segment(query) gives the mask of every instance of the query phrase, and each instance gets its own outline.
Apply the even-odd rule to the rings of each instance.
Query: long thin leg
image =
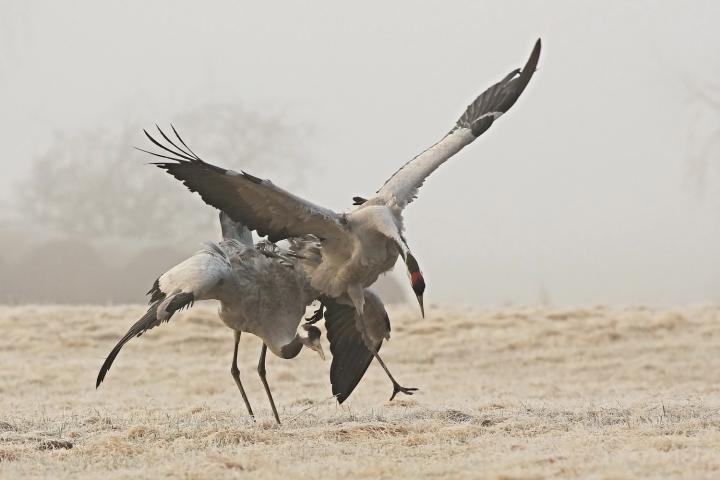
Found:
[[[401,392],[407,395],[412,395],[419,388],[405,387],[401,386],[394,378],[379,355],[378,353],[374,353],[375,358],[376,358],[392,382],[393,384],[393,392],[389,400],[389,402],[393,400],[397,393]]]
[[[260,356],[257,370],[263,384],[270,403],[273,414],[278,425],[281,423],[279,417],[269,386],[266,379],[266,372],[265,363],[267,347],[265,343],[263,343]]]
[[[250,416],[254,419],[254,414],[251,407],[247,396],[241,382],[237,362],[238,348],[240,339],[241,331],[234,331],[234,351],[231,369],[231,374],[235,381],[238,387],[244,401],[246,407]]]

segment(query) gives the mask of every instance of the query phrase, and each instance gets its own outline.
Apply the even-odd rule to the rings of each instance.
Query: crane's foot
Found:
[[[324,314],[325,307],[323,303],[321,301],[319,307],[312,316],[305,318],[307,324],[314,324],[316,323],[323,318]]]
[[[416,390],[417,392],[418,388],[410,387],[404,387],[400,385],[396,382],[393,382],[393,392],[389,400],[390,401],[392,401],[398,393],[402,393],[408,395],[413,395]]]

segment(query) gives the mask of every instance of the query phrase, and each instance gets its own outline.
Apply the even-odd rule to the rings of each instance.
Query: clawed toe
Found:
[[[404,387],[396,383],[395,383],[393,387],[393,392],[389,400],[390,401],[392,401],[398,393],[402,393],[408,395],[413,395],[416,390],[417,392],[418,388],[412,387]]]

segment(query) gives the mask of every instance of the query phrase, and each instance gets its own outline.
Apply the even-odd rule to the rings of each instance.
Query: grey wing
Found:
[[[222,300],[219,286],[230,283],[234,280],[234,273],[233,268],[228,257],[232,251],[229,247],[234,246],[238,250],[252,249],[232,240],[218,245],[211,242],[206,242],[204,248],[189,258],[167,271],[158,278],[157,283],[160,292],[169,298],[173,295],[180,293],[192,294],[195,300],[207,300],[211,299]],[[158,315],[164,315],[163,306],[167,299],[159,306]]]
[[[128,341],[165,322],[169,321],[176,311],[191,307],[196,300],[215,298],[218,291],[217,286],[228,280],[232,273],[229,263],[223,251],[216,244],[208,244],[204,249],[169,270],[158,278],[148,293],[151,297],[148,310],[127,332],[118,342],[107,357],[100,370],[96,382],[96,387],[100,385],[121,349]]]
[[[469,105],[452,130],[438,142],[407,163],[391,176],[376,194],[386,204],[393,202],[401,208],[412,202],[426,178],[442,164],[490,128],[494,121],[509,110],[524,90],[536,70],[541,48],[541,42],[539,38],[523,70],[517,69],[479,95],[474,102]]]
[[[169,144],[163,144],[154,138],[145,130],[145,134],[152,143],[165,151],[161,153],[138,149],[150,154],[170,161],[154,163],[180,181],[192,192],[197,192],[206,203],[227,213],[232,219],[245,225],[250,229],[257,231],[260,236],[267,236],[272,242],[305,234],[314,234],[322,238],[344,238],[345,232],[338,214],[294,195],[270,182],[246,173],[227,170],[205,162],[192,152],[173,129],[177,138],[175,143],[158,128],[159,132]]]
[[[382,304],[377,296],[366,290],[366,300],[369,305],[379,303],[379,308],[365,308],[364,324],[369,328],[359,327],[355,308],[349,303],[341,303],[340,299],[324,298],[323,303],[326,309],[324,314],[326,330],[331,352],[333,356],[330,373],[331,386],[333,394],[341,404],[349,397],[364,375],[373,359],[375,353],[379,352],[384,338],[389,337],[390,325],[389,320]],[[367,332],[361,332],[361,328]]]

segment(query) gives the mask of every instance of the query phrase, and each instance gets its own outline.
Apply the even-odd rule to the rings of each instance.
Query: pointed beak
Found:
[[[323,361],[326,359],[322,345],[318,343],[314,349],[319,355]]]
[[[423,296],[426,286],[424,278],[415,258],[409,255],[408,270],[409,275],[410,273],[410,279],[411,285],[420,306],[422,317],[425,317],[423,301]]]

